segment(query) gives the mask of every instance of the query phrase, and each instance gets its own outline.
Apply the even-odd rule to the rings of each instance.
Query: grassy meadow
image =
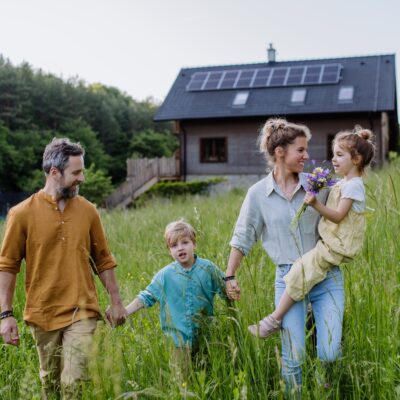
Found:
[[[231,307],[222,299],[216,298],[215,316],[208,338],[204,340],[202,348],[204,355],[198,355],[194,371],[187,381],[179,381],[170,366],[169,358],[171,344],[161,333],[158,320],[158,306],[137,312],[122,328],[113,329],[99,322],[90,367],[91,381],[84,388],[84,399],[236,399],[283,399],[283,389],[280,377],[280,341],[278,335],[261,342],[247,334],[247,325],[257,320],[273,307],[275,268],[258,244],[245,260],[238,275],[242,291],[242,300]],[[319,387],[316,375],[321,369],[313,351],[312,340],[309,336],[307,356],[303,369],[303,399],[400,399],[400,163],[398,159],[383,170],[369,172],[367,180],[368,206],[373,209],[367,214],[368,226],[363,252],[353,263],[343,266],[346,295],[343,347],[343,355],[332,370],[333,386],[329,391]],[[198,232],[197,254],[212,260],[224,270],[230,249],[229,242],[244,194],[240,191],[211,197],[198,196],[173,199],[156,199],[137,209],[102,213],[103,220],[112,250],[118,262],[117,274],[123,299],[127,303],[149,283],[154,273],[171,261],[162,238],[165,225],[172,220],[183,217],[195,226]],[[15,314],[20,322],[21,343],[18,349],[0,344],[0,400],[40,399],[37,355],[30,333],[22,321],[24,300],[23,277],[21,273],[14,301]],[[107,305],[107,296],[99,283],[98,292],[103,310]]]

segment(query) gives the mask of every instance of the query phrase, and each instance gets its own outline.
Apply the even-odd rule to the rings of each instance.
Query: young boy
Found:
[[[163,268],[153,277],[152,281],[126,308],[127,315],[133,314],[144,307],[150,307],[156,303],[160,302],[160,316],[161,328],[164,333],[172,338],[177,349],[174,355],[179,364],[189,359],[198,345],[199,330],[205,318],[213,315],[213,301],[216,293],[223,297],[225,285],[223,278],[224,274],[210,261],[199,257],[194,253],[196,246],[196,234],[192,226],[181,219],[167,225],[164,236],[171,255],[175,261]]]

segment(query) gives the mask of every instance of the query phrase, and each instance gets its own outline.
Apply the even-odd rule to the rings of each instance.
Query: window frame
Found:
[[[301,105],[305,104],[306,99],[307,95],[307,89],[305,88],[296,88],[292,90],[290,101],[290,104],[295,105]],[[299,94],[301,93],[302,95],[302,100],[294,100],[294,96]]]
[[[354,95],[355,91],[354,86],[350,85],[346,85],[339,88],[338,97],[338,103],[353,103],[354,101]],[[351,98],[341,98],[341,94],[346,91],[349,91],[347,90],[351,90]]]
[[[199,153],[199,157],[200,163],[210,164],[211,163],[227,163],[228,161],[228,138],[225,136],[222,137],[221,136],[217,137],[202,137],[198,140],[200,140]],[[224,159],[222,160],[209,160],[205,159],[205,142],[208,141],[215,141],[217,140],[224,140],[224,145],[223,143],[224,151]],[[214,153],[217,153],[217,147],[215,143],[215,147],[213,150]]]
[[[238,108],[245,107],[249,98],[250,94],[249,91],[239,91],[235,93],[235,96],[232,102],[232,107],[234,108]],[[239,100],[240,100],[240,102],[236,102]]]

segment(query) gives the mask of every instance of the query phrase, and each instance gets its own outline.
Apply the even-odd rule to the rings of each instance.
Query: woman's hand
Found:
[[[238,301],[240,298],[240,288],[236,279],[233,279],[226,282],[226,292],[229,299],[232,300]]]

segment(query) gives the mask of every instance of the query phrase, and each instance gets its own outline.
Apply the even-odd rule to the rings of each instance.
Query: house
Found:
[[[311,130],[313,137],[309,146],[310,157],[320,162],[331,159],[331,142],[336,132],[345,129],[351,129],[357,124],[372,130],[376,134],[377,152],[376,163],[381,164],[387,159],[389,151],[397,149],[399,132],[396,97],[395,54],[355,57],[291,61],[275,61],[275,49],[270,45],[268,61],[263,63],[189,68],[185,68],[180,71],[165,100],[155,116],[155,121],[175,121],[176,132],[180,138],[181,178],[185,180],[202,179],[214,176],[224,176],[234,185],[248,185],[261,177],[265,172],[266,165],[263,156],[258,152],[257,139],[260,128],[268,117],[282,116],[291,121],[306,124]]]

